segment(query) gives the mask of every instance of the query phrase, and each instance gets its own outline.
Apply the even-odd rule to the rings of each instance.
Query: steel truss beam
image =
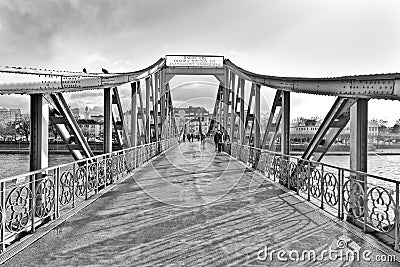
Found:
[[[220,122],[218,122],[217,117],[219,113],[219,108],[222,94],[223,86],[221,83],[218,88],[216,99],[213,111],[212,118],[212,119],[209,126],[208,134],[211,134],[215,129]]]
[[[138,118],[138,132],[140,140],[140,144],[144,144],[148,142],[148,140],[149,140],[145,130],[146,128],[146,123],[147,119],[145,113],[143,101],[142,92],[141,93],[142,89],[140,83],[138,83],[137,93],[139,97],[139,110],[137,118]],[[139,122],[139,121],[141,121],[141,127]]]
[[[72,114],[62,94],[60,93],[56,93],[52,94],[49,94],[54,104],[54,108],[50,109],[50,120],[52,121],[67,147],[71,153],[75,160],[80,160],[78,159],[93,157],[94,155],[81,130],[78,124]]]
[[[267,150],[271,150],[276,138],[279,128],[282,115],[282,92],[281,90],[277,90],[275,94],[274,100],[272,105],[264,134],[261,145],[261,147],[267,149]],[[269,134],[272,133],[272,136],[267,146],[265,145],[267,144]],[[276,118],[275,123],[273,121],[274,118]],[[279,108],[279,111],[277,111],[277,108]]]
[[[72,92],[88,90],[109,88],[117,86],[144,78],[154,73],[163,68],[165,64],[165,58],[160,58],[157,62],[144,69],[132,72],[103,74],[104,73],[92,73],[86,74],[82,72],[74,72],[51,70],[14,67],[0,67],[0,72],[7,73],[26,74],[37,75],[41,75],[45,78],[50,78],[39,82],[29,82],[8,84],[0,84],[0,94],[36,94],[40,93],[47,94],[59,92]]]
[[[328,78],[307,78],[285,77],[281,77],[257,74],[243,69],[233,63],[225,58],[224,65],[237,75],[247,80],[261,85],[280,90],[321,95],[328,95],[352,98],[353,97],[373,98],[382,99],[395,99],[400,100],[400,73],[386,74],[364,75],[348,76]]]
[[[357,102],[357,98],[348,98],[338,97],[336,100],[319,128],[305,151],[302,156],[302,158],[307,160],[311,159],[315,161],[320,161],[329,149],[337,137],[350,120],[350,109],[353,104]]]
[[[119,95],[119,93],[117,87],[114,87],[112,91],[112,105],[116,105],[117,110],[117,114],[115,113],[115,109],[112,108],[112,119],[115,132],[118,145],[122,147],[130,147],[130,141],[127,134],[127,130],[125,126],[126,126],[124,119],[124,115],[121,102]],[[119,121],[117,118],[118,115]]]

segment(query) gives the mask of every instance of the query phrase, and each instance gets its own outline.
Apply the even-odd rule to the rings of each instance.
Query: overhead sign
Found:
[[[172,56],[167,55],[166,58],[166,64],[167,66],[176,67],[203,67],[218,68],[222,68],[223,66],[224,57],[222,56],[190,56],[170,55]]]

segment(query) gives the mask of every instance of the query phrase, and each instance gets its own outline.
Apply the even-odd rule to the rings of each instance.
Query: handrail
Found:
[[[97,159],[105,156],[112,155],[116,153],[119,153],[134,149],[134,148],[138,148],[146,146],[160,142],[161,141],[156,141],[158,142],[147,143],[149,144],[144,144],[133,147],[122,149],[120,150],[107,153],[98,155],[88,158],[86,158],[67,163],[65,163],[58,165],[44,168],[22,174],[15,175],[10,177],[2,178],[0,182],[6,182],[18,179],[18,178],[23,177],[29,176],[41,173],[52,170],[69,165],[72,163],[80,163]]]
[[[290,189],[294,190],[298,196],[315,205],[341,220],[349,220],[366,232],[375,232],[378,238],[382,237],[382,241],[394,246],[394,250],[399,250],[400,244],[399,240],[400,222],[399,209],[400,203],[400,181],[349,169],[297,157],[237,143],[228,143],[224,150],[233,157],[247,164],[251,164],[252,168],[259,171],[268,179],[276,181]]]
[[[175,138],[162,140],[87,158],[10,177],[0,180],[0,206],[1,216],[0,239],[0,251],[4,252],[7,245],[21,238],[20,232],[35,232],[36,228],[60,217],[63,212],[73,209],[79,204],[87,200],[125,175],[177,143]]]

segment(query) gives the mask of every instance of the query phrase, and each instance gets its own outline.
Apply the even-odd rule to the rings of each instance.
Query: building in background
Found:
[[[13,122],[21,120],[22,115],[20,109],[12,109],[14,108],[9,109],[0,107],[0,124],[5,125],[9,123],[9,122]]]
[[[104,131],[103,122],[99,122],[94,120],[95,119],[78,119],[77,122],[83,134],[89,141],[98,139],[102,137],[103,137]]]
[[[70,108],[72,114],[75,119],[79,119],[80,117],[80,115],[79,108]]]
[[[206,134],[208,130],[210,121],[210,113],[203,107],[196,107],[190,106],[186,108],[174,108],[175,120],[177,126],[180,134],[186,133],[184,134],[192,133],[197,137],[200,133],[201,128],[202,134]]]

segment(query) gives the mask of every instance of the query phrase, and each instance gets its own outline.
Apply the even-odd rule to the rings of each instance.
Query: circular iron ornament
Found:
[[[112,181],[112,176],[113,162],[112,158],[107,158],[106,161],[106,184],[111,184],[113,180]]]
[[[90,164],[89,168],[88,183],[88,192],[94,191],[93,190],[96,186],[97,167],[97,162]]]
[[[74,180],[73,176],[72,171],[66,171],[61,174],[60,179],[60,186],[59,191],[60,189],[59,202],[62,205],[70,204],[68,203],[72,202],[73,196],[73,188]]]
[[[328,172],[327,171],[324,175],[323,179],[324,189],[324,198],[326,202],[328,205],[333,207],[338,204],[339,199],[338,180],[334,173]]]
[[[101,186],[105,184],[106,183],[105,172],[105,160],[103,159],[99,161],[98,166],[98,180],[99,186]]]
[[[319,198],[321,195],[321,174],[319,170],[314,168],[313,167],[310,171],[310,191],[311,195],[315,198]]]
[[[381,232],[388,232],[392,230],[394,226],[395,215],[394,210],[395,212],[395,202],[392,197],[390,193],[384,188],[379,186],[377,186],[370,189],[367,195],[368,204],[369,220],[370,223]]]
[[[350,214],[358,218],[362,217],[364,214],[364,202],[365,196],[364,189],[360,182],[354,179],[355,178],[350,178],[344,183],[343,190],[343,197],[344,197],[343,201],[344,207],[348,214]]]
[[[86,183],[86,166],[81,166],[76,170],[75,183],[75,192],[76,196],[80,198],[84,198],[85,197]]]
[[[257,168],[260,172],[265,174],[266,163],[267,159],[267,155],[266,153],[262,153],[259,151],[258,151],[260,155],[259,154],[259,159],[258,163]]]
[[[36,216],[42,218],[48,216],[51,212],[54,206],[55,196],[55,188],[53,180],[51,180],[49,175],[48,177],[44,178],[36,187]]]
[[[309,191],[308,190],[308,179],[307,170],[307,166],[306,166],[302,164],[300,165],[298,165],[297,170],[298,184],[300,191],[305,192]]]
[[[8,195],[6,199],[6,212],[5,210],[6,216],[5,221],[6,229],[11,232],[18,232],[28,225],[31,219],[31,203],[33,199],[32,192],[29,187],[31,185],[27,184],[26,185],[19,187],[14,188]]]
[[[297,188],[297,178],[298,180],[297,173],[297,164],[294,162],[289,162],[289,173],[287,174],[289,179],[289,185],[293,188]]]

